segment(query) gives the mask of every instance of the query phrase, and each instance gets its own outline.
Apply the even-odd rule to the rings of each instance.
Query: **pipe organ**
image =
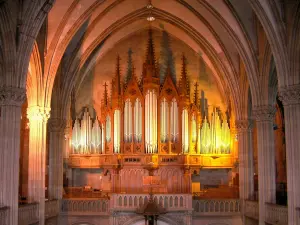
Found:
[[[108,88],[105,82],[104,93],[101,105],[101,116],[91,119],[89,113],[86,109],[81,117],[74,121],[72,137],[72,144],[73,154],[158,154],[225,155],[231,153],[231,135],[227,119],[216,107],[208,118],[201,113],[202,105],[204,101],[200,101],[198,93],[198,86],[196,82],[192,100],[191,101],[190,84],[186,67],[186,60],[184,56],[182,58],[182,68],[180,80],[175,84],[171,77],[171,70],[168,68],[163,82],[160,82],[159,73],[155,59],[152,37],[150,32],[145,63],[143,65],[142,74],[141,79],[138,79],[133,68],[130,78],[122,82],[120,70],[120,58],[117,59],[116,73],[111,82],[110,97],[108,94]]]

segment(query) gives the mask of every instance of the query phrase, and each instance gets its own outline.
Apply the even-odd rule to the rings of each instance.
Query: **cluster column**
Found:
[[[300,167],[300,118],[300,85],[296,85],[285,88],[280,89],[279,92],[280,99],[284,106],[285,130],[286,142],[287,180],[288,204],[288,224],[297,224],[297,210],[300,206],[300,181],[299,177]]]
[[[259,200],[259,225],[265,225],[265,203],[276,203],[276,182],[275,153],[275,147],[274,136],[273,123],[276,110],[274,106],[269,105],[254,107],[253,113],[256,119],[257,131],[258,162],[258,178]]]
[[[54,118],[56,119],[50,119],[48,124],[49,132],[49,199],[62,199],[63,191],[63,156],[65,149],[65,144],[64,132],[66,124],[65,119]]]
[[[15,88],[4,88],[0,90],[0,206],[9,206],[9,215],[8,219],[7,224],[12,225],[18,224],[18,209],[19,175],[19,167],[20,145],[20,136],[21,114],[21,107],[25,99],[26,94],[25,89]]]
[[[249,199],[252,197],[254,190],[254,183],[253,176],[254,172],[253,165],[253,151],[251,143],[252,142],[251,137],[251,131],[250,124],[248,120],[240,120],[236,121],[236,129],[238,137],[238,142],[239,164],[239,191],[240,197],[242,204],[242,213],[244,213],[245,200]]]
[[[29,143],[29,157],[28,180],[28,198],[29,202],[39,202],[39,224],[43,225],[45,221],[45,186],[46,164],[46,136],[47,122],[49,118],[50,108],[43,107],[37,106],[33,106],[28,108],[27,114],[28,116],[30,128]]]

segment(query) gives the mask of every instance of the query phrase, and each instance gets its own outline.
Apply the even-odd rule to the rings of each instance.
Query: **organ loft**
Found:
[[[136,74],[133,66],[129,75],[125,80],[121,73],[119,56],[117,57],[115,74],[110,83],[105,82],[101,103],[101,114],[87,108],[82,108],[76,119],[72,121],[72,133],[70,141],[70,152],[68,162],[69,179],[73,182],[68,184],[69,188],[65,188],[66,194],[74,195],[76,187],[83,186],[102,192],[113,193],[182,193],[201,193],[202,189],[223,185],[228,187],[234,183],[233,173],[236,161],[234,142],[234,134],[230,129],[230,111],[221,111],[218,106],[210,106],[202,90],[198,89],[198,81],[191,82],[186,58],[182,53],[181,62],[180,80],[176,80],[172,77],[170,65],[167,66],[166,72],[163,80],[159,77],[160,71],[156,60],[151,28],[149,29],[146,56],[143,64],[140,79]],[[87,179],[79,180],[83,173],[89,174]],[[220,177],[210,183],[207,181],[216,176]],[[149,176],[149,168],[153,169],[153,175]]]

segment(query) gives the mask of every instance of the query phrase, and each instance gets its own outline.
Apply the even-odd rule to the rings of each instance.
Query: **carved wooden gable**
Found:
[[[171,77],[170,73],[169,72],[166,76],[165,80],[162,87],[160,91],[160,99],[165,98],[166,98],[166,100],[170,101],[174,98],[176,98],[177,101],[179,97],[177,89]]]
[[[130,98],[132,101],[136,99],[137,98],[143,99],[143,96],[139,87],[137,79],[135,76],[133,76],[128,83],[124,94],[124,99],[126,99]]]

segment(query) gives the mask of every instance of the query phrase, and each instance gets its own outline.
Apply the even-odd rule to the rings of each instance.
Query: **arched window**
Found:
[[[139,143],[142,141],[142,108],[141,101],[138,99],[136,99],[134,106],[134,142]]]
[[[132,141],[132,104],[129,98],[125,101],[124,116],[124,142],[129,143]]]
[[[168,133],[169,115],[169,110],[168,103],[165,98],[164,98],[161,103],[161,122],[160,120],[161,128],[160,134],[161,138],[161,142],[163,143],[166,143],[168,140]]]

